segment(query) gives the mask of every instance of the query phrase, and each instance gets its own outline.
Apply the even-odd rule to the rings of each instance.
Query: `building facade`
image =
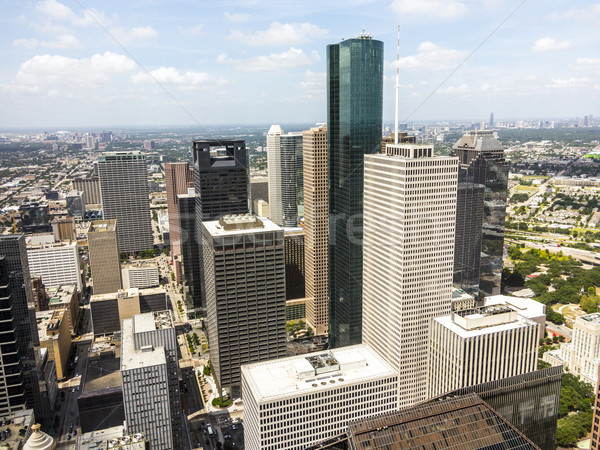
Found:
[[[181,254],[183,265],[183,278],[188,289],[188,293],[191,298],[191,302],[194,309],[202,309],[206,307],[205,302],[203,302],[200,266],[200,253],[196,230],[196,220],[195,209],[196,197],[194,188],[189,188],[187,194],[177,195],[180,228]]]
[[[136,288],[144,289],[159,286],[159,272],[158,265],[153,262],[148,262],[138,261],[138,262],[124,266],[121,270],[123,283],[123,289]]]
[[[364,181],[363,340],[399,371],[399,406],[403,407],[427,399],[427,333],[430,318],[450,313],[452,292],[452,273],[456,195],[457,160],[453,157],[437,157],[433,155],[433,146],[412,144],[387,144],[386,155],[365,155]]]
[[[304,243],[305,239],[304,230],[301,228],[286,228],[284,231],[285,260],[286,301],[305,297],[305,247]]]
[[[266,147],[267,151],[268,177],[268,191],[270,218],[277,225],[282,226],[283,222],[282,182],[282,166],[281,143],[281,137],[283,131],[280,125],[272,125],[269,130],[266,137],[267,141]]]
[[[34,276],[41,276],[43,281],[46,286],[58,286],[64,284],[75,284],[80,293],[84,287],[82,280],[79,254],[76,242],[58,242],[60,243],[40,244],[27,244],[27,255],[30,273]]]
[[[73,190],[78,191],[83,191],[86,199],[86,204],[101,205],[101,200],[99,178],[97,177],[92,177],[88,178],[78,178],[72,180]]]
[[[36,318],[41,348],[46,348],[48,352],[48,358],[56,364],[56,375],[58,380],[62,380],[66,377],[71,346],[71,332],[68,323],[66,310],[47,311],[36,312]]]
[[[108,220],[116,219],[118,221],[117,234],[120,252],[133,253],[153,248],[153,238],[149,200],[149,191],[146,159],[145,155],[138,151],[130,152],[104,152],[98,158],[98,171],[103,212],[103,219]]]
[[[362,344],[308,355],[302,355],[242,366],[242,388],[244,396],[244,435],[245,447],[249,450],[271,450],[304,449],[311,445],[342,433],[350,422],[366,418],[373,415],[397,411],[397,391],[398,373],[376,353]]]
[[[364,155],[380,153],[381,143],[383,88],[383,43],[364,34],[356,39],[349,39],[327,46],[327,113],[329,157],[329,215],[330,219],[329,254],[329,282],[330,302],[329,335],[332,348],[362,343],[362,283],[363,247],[362,243],[363,185],[363,167]]]
[[[171,256],[181,255],[180,228],[180,224],[179,213],[177,203],[177,196],[181,194],[187,194],[188,188],[193,187],[193,173],[187,162],[179,162],[175,163],[164,163],[165,178],[167,201],[167,207],[169,222],[169,231]]]
[[[223,216],[219,221],[202,222],[203,232],[203,249],[207,305],[208,339],[210,343],[210,357],[216,383],[221,389],[226,388],[231,391],[233,397],[239,396],[240,386],[240,368],[242,364],[274,359],[286,356],[285,297],[285,270],[283,230],[269,220],[251,215]]]
[[[305,248],[305,274],[306,320],[308,325],[317,336],[327,333],[329,321],[329,266],[328,239],[329,231],[328,166],[327,127],[322,125],[303,132],[303,177]]]
[[[86,202],[85,197],[85,193],[82,191],[72,191],[66,194],[66,205],[67,213],[71,216],[81,220],[84,218],[86,209],[85,208]]]
[[[73,217],[68,217],[61,219],[54,219],[52,222],[52,228],[55,241],[77,241],[75,223]]]
[[[592,430],[591,443],[590,450],[600,450],[600,373],[599,375],[599,380],[596,386],[596,393],[594,407],[594,415],[592,425]]]
[[[88,233],[88,242],[90,265],[93,283],[93,290],[94,294],[102,294],[114,292],[122,288],[122,281],[120,265],[120,252],[118,240],[117,220],[104,220],[102,221],[93,221],[90,226]]]
[[[459,158],[459,202],[457,206],[457,216],[455,252],[455,286],[476,294],[479,290],[484,295],[495,295],[500,294],[503,263],[504,228],[508,190],[508,178],[509,166],[504,157],[504,148],[492,131],[472,131],[462,137],[453,147],[453,154]]]

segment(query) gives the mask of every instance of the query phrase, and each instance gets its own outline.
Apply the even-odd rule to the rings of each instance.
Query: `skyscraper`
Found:
[[[104,152],[98,158],[98,173],[99,177],[104,219],[116,219],[118,223],[117,233],[120,251],[130,253],[153,249],[153,237],[149,201],[149,190],[145,155],[137,150],[130,152]]]
[[[180,222],[179,213],[177,205],[177,195],[183,194],[187,193],[188,188],[193,187],[193,174],[187,162],[179,162],[175,163],[164,163],[168,215],[170,240],[171,257],[182,254],[181,248],[182,244],[180,237]]]
[[[596,387],[596,391],[594,407],[594,413],[592,426],[592,430],[591,445],[590,450],[600,450],[600,374],[599,372],[598,381]],[[599,370],[600,373],[600,367]]]
[[[272,125],[267,134],[267,145],[268,183],[268,189],[270,216],[271,220],[277,225],[282,226],[283,220],[282,187],[282,173],[281,150],[281,137],[283,131],[280,125]]]
[[[306,314],[306,322],[316,335],[327,334],[329,321],[328,262],[329,258],[328,249],[328,176],[327,126],[319,126],[303,132],[303,165],[304,187],[305,270]]]
[[[450,313],[451,303],[453,255],[456,207],[457,157],[433,156],[433,146],[413,144],[387,144],[386,149],[387,155],[365,155],[364,215],[363,332],[364,343],[370,346],[399,372],[399,407],[408,406],[427,398],[428,330],[430,318]]]
[[[43,420],[47,414],[42,408],[38,372],[36,366],[36,353],[40,350],[35,315],[35,307],[32,295],[31,281],[26,251],[25,236],[22,234],[0,235],[0,304],[3,316],[0,337],[0,344],[2,355],[0,377],[0,415],[34,407],[37,420]]]
[[[494,119],[494,113],[492,112],[491,111],[490,116],[489,126],[490,128],[494,127],[495,124]]]
[[[234,398],[240,395],[240,365],[248,363],[286,357],[285,294],[285,270],[283,229],[269,220],[250,215],[231,215],[222,217],[219,221],[202,221],[203,235],[203,249],[207,310],[207,325],[210,344],[210,357],[217,385],[231,392]]]
[[[178,211],[181,235],[180,233],[183,267],[184,278],[189,290],[189,294],[192,299],[193,308],[204,308],[207,306],[202,303],[201,286],[200,261],[199,257],[200,253],[199,246],[196,234],[195,218],[195,207],[196,197],[194,188],[189,188],[187,194],[182,194],[177,196]]]
[[[363,169],[364,155],[379,153],[381,146],[383,84],[383,43],[363,34],[359,38],[345,40],[327,47],[328,142],[329,148],[329,241],[330,319],[329,324],[330,344],[333,348],[362,342],[362,261]]]
[[[105,220],[103,221],[93,221],[88,232],[88,242],[90,266],[93,282],[93,293],[97,295],[115,292],[122,288],[122,277],[120,265],[120,255],[117,236],[118,236],[117,220]]]
[[[492,131],[473,131],[464,135],[453,147],[453,154],[459,158],[459,176],[455,254],[455,285],[476,294],[476,286],[484,295],[495,295],[500,294],[505,220],[508,189],[508,177],[509,167],[504,158],[504,149]]]

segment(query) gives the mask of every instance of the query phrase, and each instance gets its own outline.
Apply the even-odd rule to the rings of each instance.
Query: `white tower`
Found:
[[[281,183],[282,179],[281,154],[281,136],[283,132],[282,128],[278,125],[272,125],[267,135],[267,152],[268,174],[268,188],[270,212],[270,219],[276,224],[281,226],[283,222],[282,199],[282,187]]]

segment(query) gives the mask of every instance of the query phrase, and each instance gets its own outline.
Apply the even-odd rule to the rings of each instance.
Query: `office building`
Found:
[[[79,315],[79,294],[75,285],[61,285],[57,286],[46,288],[46,292],[49,298],[48,303],[48,310],[66,310],[65,319],[69,325],[70,333],[75,334]]]
[[[362,344],[313,354],[296,356],[242,366],[242,377],[244,400],[244,435],[245,447],[249,450],[269,450],[304,449],[308,446],[340,434],[344,431],[350,422],[397,410],[397,394],[398,372],[374,351]]]
[[[171,256],[181,255],[181,250],[182,242],[180,242],[180,224],[179,213],[177,203],[177,196],[188,192],[188,188],[193,187],[193,174],[187,162],[179,162],[175,163],[164,163],[168,218]]]
[[[575,375],[580,376],[582,380],[595,386],[598,382],[598,375],[600,367],[600,314],[596,313],[583,316],[577,317],[573,325],[573,332],[571,340],[569,343],[562,344],[558,350],[552,350],[544,353],[543,360],[550,363],[554,366],[563,365],[569,368],[569,371]]]
[[[479,291],[484,295],[500,295],[505,220],[508,189],[508,175],[509,167],[504,158],[504,149],[492,131],[473,131],[464,135],[453,147],[453,154],[459,158],[459,179],[455,252],[455,286],[475,294]]]
[[[130,152],[104,152],[98,158],[98,171],[103,212],[103,219],[108,220],[116,219],[118,221],[117,234],[120,252],[132,253],[153,248],[153,237],[149,201],[149,192],[146,161],[145,155],[138,151]]]
[[[194,184],[196,197],[196,216],[199,221],[217,220],[225,214],[243,214],[248,212],[248,196],[249,184],[248,169],[249,165],[245,142],[241,140],[210,140],[208,141],[193,141]]]
[[[115,292],[122,288],[122,282],[120,264],[120,252],[118,240],[118,229],[116,220],[105,220],[101,221],[93,221],[90,226],[88,233],[88,242],[91,276],[92,274],[93,290],[94,294],[101,294]]]
[[[427,398],[427,369],[428,357],[427,336],[430,318],[451,313],[454,232],[456,207],[457,157],[433,156],[433,145],[407,144],[387,144],[386,155],[366,155],[364,166],[364,238],[363,305],[363,342],[371,347],[399,372],[399,407],[408,406]]]
[[[316,335],[322,335],[328,332],[329,316],[329,294],[328,290],[329,282],[329,252],[328,248],[329,222],[328,218],[329,208],[327,129],[324,124],[303,132],[303,158],[304,194],[305,270],[306,320],[308,325]]]
[[[34,276],[31,280],[32,291],[33,295],[33,299],[36,311],[43,311],[48,310],[49,298],[46,292],[45,286],[41,277],[42,276]]]
[[[283,230],[269,220],[251,215],[231,215],[222,217],[219,221],[202,221],[203,235],[203,248],[207,309],[208,339],[210,343],[210,358],[217,386],[231,392],[232,397],[239,397],[240,381],[240,365],[249,363],[279,358],[286,355],[285,296],[285,263]]]
[[[49,209],[48,204],[44,204],[35,202],[37,203],[31,203],[23,204],[19,207],[20,211],[21,227],[23,232],[30,233],[46,232],[51,230],[51,227],[49,223]]]
[[[518,312],[518,315],[526,318],[538,324],[538,339],[544,339],[546,327],[546,305],[530,298],[522,298],[513,296],[501,295],[497,295],[495,296],[489,296],[484,299],[483,306],[490,306],[498,304],[505,304]]]
[[[180,228],[181,254],[183,265],[183,276],[194,309],[202,309],[206,307],[203,301],[201,282],[200,263],[200,253],[196,230],[196,222],[195,207],[196,197],[194,188],[189,188],[187,194],[182,194],[177,196]]]
[[[77,450],[138,450],[145,450],[149,448],[149,443],[142,433],[137,433],[131,436],[126,434],[123,425],[110,427],[106,426],[102,429],[97,429],[77,436]]]
[[[264,203],[268,204],[269,200],[268,177],[260,176],[252,176],[250,180],[250,204],[252,207],[252,212],[259,216],[265,217],[269,217],[268,215],[260,214],[257,209],[258,205],[258,202],[262,200]]]
[[[489,127],[492,128],[495,126],[494,115],[494,114],[492,111],[490,114]]]
[[[284,232],[285,264],[286,301],[305,297],[305,261],[304,230],[301,228],[285,228]]]
[[[392,132],[390,136],[385,136],[382,138],[381,153],[383,154],[387,154],[386,147],[389,144],[395,144],[395,132]],[[416,143],[416,136],[409,136],[407,132],[398,132],[398,143]]]
[[[82,292],[84,286],[82,281],[82,277],[79,254],[76,242],[63,242],[43,244],[27,244],[27,255],[30,273],[34,276],[41,276],[43,281],[46,286],[57,286],[65,284],[76,284],[78,292]]]
[[[177,355],[177,342],[174,325],[169,310],[160,312],[134,315],[131,319],[123,320],[122,329],[121,371],[126,430],[128,434],[141,433],[148,437],[151,448],[170,449],[182,449],[182,433],[183,435],[179,386],[179,369]]]
[[[58,380],[63,380],[66,376],[69,356],[71,348],[71,332],[68,323],[66,310],[61,310],[36,312],[36,316],[37,326],[40,343],[40,347],[48,350],[48,359],[56,364],[56,375]]]
[[[269,201],[271,220],[278,225],[285,227],[296,227],[298,223],[298,210],[300,205],[303,212],[302,147],[302,133],[289,133],[285,134],[279,125],[272,125],[267,135],[267,152],[269,175]]]
[[[591,443],[590,450],[600,450],[600,373],[599,375],[599,380],[596,386],[596,393],[594,407],[594,415],[592,425],[592,430]]]
[[[54,219],[52,222],[52,229],[55,241],[77,241],[75,223],[73,217],[68,217],[61,219]]]
[[[107,294],[92,295],[90,299],[90,305],[91,319],[93,331],[95,337],[100,336],[109,335],[119,331],[123,320],[131,318],[136,314],[142,314],[155,311],[167,310],[167,302],[166,291],[162,288],[152,288],[146,289],[130,288]]]
[[[35,430],[39,430],[39,424],[36,423],[36,417],[33,409],[26,409],[0,415],[0,420],[5,424],[2,431],[6,431],[5,435],[5,439],[2,443],[3,446],[8,449],[19,449],[23,448],[24,443],[32,436],[35,426]]]
[[[101,205],[101,199],[99,179],[98,177],[90,177],[88,178],[77,178],[72,180],[73,191],[83,191],[86,201],[86,205]]]
[[[537,364],[538,324],[518,314],[517,310],[505,304],[493,305],[453,312],[449,315],[434,318],[431,323],[429,333],[428,397],[434,397],[444,393],[465,387],[493,381],[534,371]]]
[[[85,199],[85,195],[83,191],[72,191],[66,194],[66,208],[69,215],[81,220],[85,217],[85,206],[86,202]]]
[[[383,86],[383,43],[364,34],[358,38],[345,40],[327,47],[327,116],[329,159],[329,217],[336,222],[329,223],[329,269],[330,314],[329,323],[330,344],[332,348],[362,343],[362,257],[363,169],[364,155],[379,153],[381,145]]]
[[[123,284],[123,289],[135,288],[139,288],[141,289],[155,287],[159,286],[159,272],[158,265],[152,261],[136,261],[135,263],[127,264],[121,268]]]
[[[23,234],[0,235],[0,301],[5,319],[0,337],[0,345],[7,353],[3,354],[0,375],[0,411],[2,415],[33,407],[39,420],[45,419],[47,411],[43,411],[40,390],[41,377],[36,367],[36,354],[39,350],[39,341],[35,319],[35,313],[25,239]]]

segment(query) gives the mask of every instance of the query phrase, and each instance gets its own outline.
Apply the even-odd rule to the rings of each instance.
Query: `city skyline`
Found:
[[[384,100],[384,123],[393,119],[393,92],[396,46],[396,25],[400,22],[400,120],[487,118],[492,110],[498,122],[508,117],[575,116],[594,111],[600,92],[594,77],[600,68],[600,60],[594,56],[597,39],[591,29],[600,13],[600,5],[587,1],[574,6],[561,1],[546,2],[543,13],[532,3],[503,0],[469,2],[428,0],[413,4],[406,0],[382,1],[356,0],[350,3],[331,2],[327,4],[260,1],[249,4],[234,1],[213,6],[142,0],[124,7],[116,2],[103,3],[101,7],[69,0],[45,0],[6,6],[3,26],[4,62],[0,77],[0,99],[5,106],[2,121],[5,127],[42,126],[134,126],[168,124],[262,123],[323,122],[326,116],[325,93],[326,44],[357,36],[363,29],[385,43]],[[150,78],[148,73],[166,89],[167,93]],[[246,109],[252,108],[252,119],[248,118]]]

